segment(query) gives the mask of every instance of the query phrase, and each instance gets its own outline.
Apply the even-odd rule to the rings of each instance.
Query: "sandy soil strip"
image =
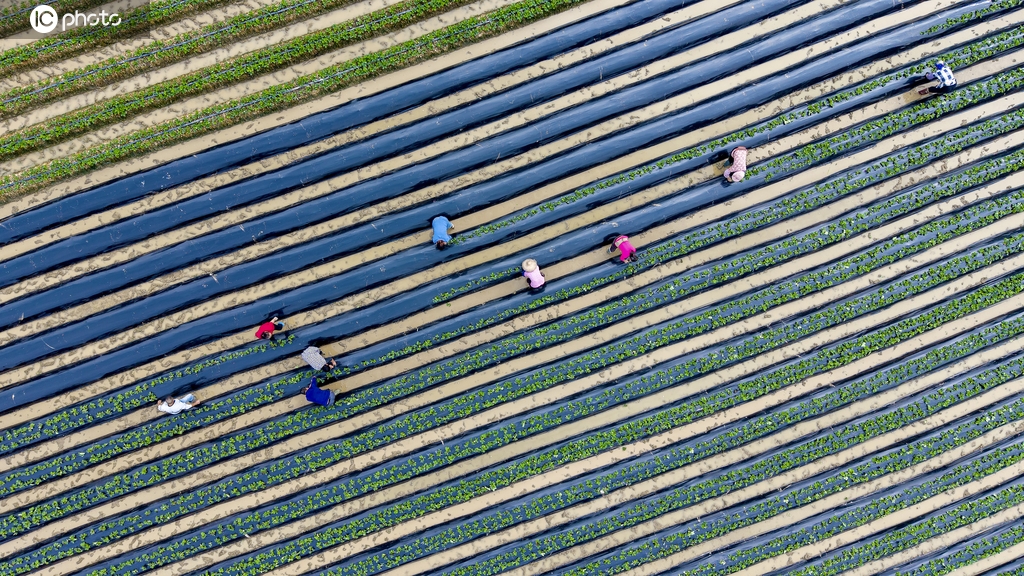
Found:
[[[812,558],[878,533],[918,519],[922,516],[964,499],[980,491],[992,489],[1014,479],[1024,471],[1024,463],[1017,463],[996,473],[965,485],[945,492],[914,505],[817,543],[807,545],[789,553],[766,560],[734,573],[735,576],[760,576]],[[844,505],[850,499],[867,495],[877,490],[868,490],[869,484],[864,484],[825,498],[815,503],[788,512],[781,518],[769,520],[731,532],[727,535],[623,573],[623,576],[654,575],[678,565],[755,537],[776,531],[789,524]],[[1024,511],[1024,504],[999,513],[986,520],[967,527],[980,525],[984,522],[990,527],[998,517],[1002,523],[1011,517],[1006,513]],[[902,471],[878,488],[894,487],[911,476]],[[843,574],[877,574],[877,571],[848,571]],[[982,406],[974,402],[968,402],[957,406]],[[963,528],[945,535],[951,538]],[[958,413],[962,416],[970,413],[962,410]],[[991,392],[1001,392],[1001,388]]]
[[[212,299],[171,316],[158,319],[119,334],[46,359],[36,363],[7,371],[0,376],[0,388],[5,388],[69,364],[93,357],[108,350],[149,336],[213,312],[253,301],[268,294],[301,286],[317,279],[335,275],[352,267],[381,257],[412,245],[415,237],[408,237],[403,241],[399,241],[326,263],[322,265]],[[523,249],[558,235],[564,230],[570,230],[652,201],[658,197],[649,190],[565,221],[556,229],[552,227],[515,239],[507,246],[497,246],[481,250],[463,258],[394,281],[363,294],[290,319],[290,326],[295,327],[310,323],[310,314],[336,314],[363,306],[387,295],[395,294],[507,254],[509,249]],[[867,150],[873,156],[904,147],[926,132],[937,136],[957,122],[993,113],[989,108],[976,107],[878,143]],[[798,184],[815,182],[807,177],[855,165],[851,161],[865,157],[864,152],[839,159],[827,166],[803,172],[785,182]],[[249,343],[250,336],[247,331],[215,342],[218,351]]]
[[[988,151],[987,146],[967,151],[942,163],[905,174],[899,179],[877,185],[848,201],[843,201],[828,209],[776,226],[781,234],[833,218],[850,206],[892,193],[921,180],[931,178],[947,170],[973,161]],[[147,407],[122,418],[83,430],[14,454],[0,461],[0,470],[8,470],[55,454],[80,444],[142,424],[154,418],[154,412]],[[731,210],[738,210],[771,197],[787,192],[778,184],[758,191],[758,198],[742,197],[733,200],[731,209],[724,204],[709,208],[684,219],[637,236],[638,241],[648,243],[670,236],[694,223],[720,218]],[[719,259],[760,242],[758,235],[703,251],[629,280],[634,289],[702,263]],[[240,375],[204,390],[204,398],[215,397],[251,383],[278,375],[299,365],[297,361],[290,360],[277,363]],[[458,350],[488,342],[516,328],[517,320],[445,346],[442,350]],[[613,296],[617,290],[605,289],[561,305],[552,313],[557,316],[597,304]],[[572,272],[602,260],[604,256],[586,255],[548,270],[552,278]],[[38,404],[8,415],[5,419],[24,421],[37,417],[42,405]],[[1013,175],[1010,180],[980,189],[978,193],[985,194],[1022,184],[1020,179]],[[494,292],[493,288],[470,295],[468,302],[457,307],[456,312],[488,300],[485,294]],[[415,356],[414,364],[420,365],[443,357],[445,353],[428,351]],[[375,342],[394,332],[395,324],[371,332],[367,337]],[[348,390],[371,382],[375,379],[358,376],[341,384]],[[989,143],[999,149],[1015,144],[1010,140]],[[384,368],[376,373],[376,377],[384,377],[383,372],[394,373],[395,368]],[[295,408],[289,405],[273,411],[278,415]],[[404,360],[399,369],[412,369],[413,364]],[[411,325],[399,326],[399,332],[413,329]],[[510,293],[515,289],[508,283],[503,288]],[[343,340],[337,347],[352,349]],[[537,313],[538,318],[548,318],[548,312]],[[528,324],[536,321],[531,316],[525,320]]]
[[[776,322],[783,316],[817,308],[832,299],[841,297],[846,290],[839,286],[785,305],[765,314],[727,326],[707,335],[665,347],[642,357],[505,406],[411,437],[268,490],[267,498],[257,502],[268,502],[287,494],[310,488],[330,479],[336,478],[465,433],[474,421],[492,422],[508,417],[509,407],[515,413],[536,408],[539,398],[549,402],[575,394],[584,387],[606,382],[703,347],[706,341],[722,341]],[[539,436],[468,461],[455,477],[475,468],[481,459],[495,463],[604,425],[610,420],[619,420],[737,378],[755,373],[784,360],[818,348],[826,343],[878,326],[933,302],[939,293],[932,291],[895,304],[884,310],[823,331],[813,336],[700,379],[688,386],[666,391]],[[112,504],[99,505],[86,512],[48,524],[44,529],[0,544],[0,557],[4,557],[37,543],[127,509],[136,507],[151,499],[166,498],[192,486],[212,481],[225,468],[230,474],[251,467],[260,453],[253,453],[205,469],[193,475],[139,491]],[[1024,304],[1024,296],[1018,296],[945,326],[903,344],[898,358],[926,342],[944,339],[1010,312]],[[307,434],[303,446],[347,434],[372,424],[374,420],[393,416],[420,407],[404,401],[382,417],[369,412]],[[1015,262],[1007,261],[952,282],[938,290],[947,295],[984,283],[994,270],[1012,270]],[[38,500],[42,493],[60,485],[65,489],[70,488],[65,478],[0,501],[4,513]],[[450,389],[475,378],[471,375],[418,396],[424,406],[453,394]],[[209,515],[228,506],[236,512],[253,507],[242,499],[207,509],[203,514]],[[558,358],[558,351],[544,350],[529,356],[540,363]],[[416,492],[425,489],[414,480],[395,488],[400,491],[414,487]],[[634,329],[651,323],[640,317],[629,320]],[[369,499],[378,504],[385,491],[380,491]],[[282,443],[262,451],[280,453]],[[74,484],[81,486],[86,480],[87,470]],[[764,409],[767,402],[758,402],[754,413]],[[833,378],[821,378],[821,386],[829,385]],[[876,359],[892,357],[879,354],[871,357]],[[714,426],[722,425],[721,419],[715,419]],[[596,335],[586,335],[586,339],[596,339]],[[863,367],[866,359],[857,362]]]
[[[651,313],[635,318],[639,325],[647,325],[725,300],[758,286],[763,286],[813,266],[810,261],[825,262],[916,226],[926,219],[936,216],[939,211],[926,211],[837,246],[752,276],[743,281],[712,290],[683,301],[664,311]],[[829,298],[835,299],[959,252],[985,239],[1016,229],[1024,223],[1024,216],[1016,219],[1005,219],[991,226],[935,247],[915,257],[882,269],[875,275],[844,285]],[[150,459],[179,452],[266,419],[299,409],[303,403],[298,399],[289,399],[227,422],[217,424],[147,449],[145,458]],[[358,375],[331,385],[348,391],[478,345],[485,337],[471,335],[456,342],[418,355],[396,368],[384,367],[381,372],[368,377]],[[572,302],[499,326],[494,330],[500,334],[509,333],[543,321],[559,317],[614,297],[619,287],[597,291]],[[126,455],[95,469],[47,484],[48,490],[38,490],[37,500],[54,495],[52,490],[67,489],[140,464],[139,455]],[[685,270],[688,263],[674,262],[629,280],[628,285],[633,289]],[[420,398],[407,399],[398,413],[393,407],[381,409],[371,418],[373,422],[434,402],[438,398],[435,392],[426,402]],[[445,393],[444,398],[487,383],[500,372],[478,374],[462,380]],[[618,329],[608,328],[596,334],[582,346],[570,344],[557,350],[556,356],[595,345],[593,340],[605,342],[616,337]],[[276,447],[272,455],[277,457],[310,444],[304,437],[298,437]],[[515,371],[539,362],[536,355],[507,362],[502,372]],[[84,434],[94,438],[117,432],[108,423],[89,428]],[[817,215],[816,221],[827,221],[833,216],[856,205],[851,201],[846,206],[836,205],[834,211]],[[722,340],[711,335],[707,341],[695,339],[690,341],[693,346],[706,346]],[[996,186],[990,186],[965,201],[975,201],[995,191]],[[5,469],[23,464],[18,457],[5,460]],[[1024,255],[1010,261],[1007,265],[1024,264]],[[789,224],[781,233],[791,233],[795,226]],[[774,323],[784,311],[784,306],[775,315]],[[506,418],[512,415],[506,411],[499,418]],[[534,410],[537,406],[534,401],[527,407]],[[28,450],[36,456],[42,450]],[[814,222],[804,222],[799,225],[810,225]],[[207,469],[207,479],[213,474]],[[257,461],[250,458],[250,466]],[[53,448],[53,443],[42,445]],[[735,333],[721,337],[731,338]]]
[[[571,473],[560,469],[494,492],[464,504],[453,506],[325,551],[268,573],[275,576],[298,575],[327,566],[417,532],[483,512],[497,504],[567,480]],[[715,457],[713,463],[698,463],[634,486],[625,494],[614,493],[611,497],[569,509],[578,517],[604,509],[607,504],[631,493],[638,497],[672,486],[717,468],[733,464],[772,449],[785,442],[791,442],[806,434],[828,429],[831,419],[823,417]],[[510,535],[503,538],[484,537],[473,542],[386,573],[409,575],[428,572],[434,567],[482,552],[496,544],[510,542]],[[735,497],[710,500],[697,506],[655,519],[629,530],[629,542],[640,538],[639,532],[658,530],[679,523],[680,517],[698,517],[741,501]],[[222,561],[241,547],[240,552],[250,552],[265,544],[267,533],[263,533],[263,542],[237,541],[206,553],[207,562],[194,559],[184,561],[177,565],[179,572],[171,572],[169,567],[155,572],[154,576],[166,576],[182,573],[182,569],[196,570],[211,561]],[[845,463],[853,456],[861,456],[878,450],[878,438],[867,444],[872,450],[852,448],[799,470],[798,474],[806,479],[815,468],[830,469]],[[844,419],[880,410],[900,397],[891,393],[886,395],[887,400],[872,398],[845,409],[835,417]],[[328,517],[330,510],[318,516],[320,523],[300,521],[274,531],[288,531],[286,538],[294,538],[301,534],[300,529],[311,531],[338,519]],[[553,556],[530,565],[508,574],[541,574],[552,566]],[[555,520],[569,510],[528,523],[533,532],[543,531],[557,525]],[[789,485],[774,478],[732,494],[763,491],[768,483],[768,492]],[[888,486],[883,479],[851,489],[842,495],[844,501],[859,488],[867,494]],[[956,418],[951,415],[941,413],[925,421],[934,426]],[[705,419],[714,421],[714,428],[732,420],[732,415],[721,414]],[[894,475],[890,482],[901,482],[918,470],[911,469]],[[999,390],[1000,394],[988,394],[989,402],[1010,396],[1007,390]],[[898,433],[883,436],[882,447],[887,447]],[[919,425],[913,428],[918,435],[928,429]],[[1024,380],[1012,389],[1024,392]],[[757,414],[757,409],[747,406],[747,415]],[[963,412],[953,407],[948,412],[962,416]],[[924,464],[914,468],[934,469],[934,465]],[[576,550],[571,550],[556,556],[568,555]],[[346,505],[342,504],[335,509],[343,509]],[[790,520],[790,511],[784,518]]]
[[[147,241],[147,251],[151,251],[290,207],[331,193],[335,191],[468,146],[497,134],[520,127],[568,108],[600,97],[628,86],[675,69],[683,65],[739,45],[753,36],[762,36],[807,19],[831,7],[828,2],[806,5],[775,18],[755,24],[756,34],[747,29],[723,37],[721,42],[702,45],[628,74],[620,76],[468,131],[460,133],[416,151],[392,158],[304,188],[261,202],[242,211],[224,214]],[[541,160],[551,153],[580,144],[628,127],[661,113],[660,103],[646,108],[638,114],[625,114],[601,124],[599,128],[562,139],[562,145],[557,143],[519,155],[520,160],[506,160],[506,165],[523,165]],[[461,177],[460,188],[485,180],[496,174],[493,168],[484,168]],[[421,190],[396,201],[384,202],[393,210],[422,200],[426,190]],[[15,249],[25,253],[30,240]],[[346,220],[351,220],[371,208],[349,216]],[[83,262],[78,269],[89,269],[89,262]],[[834,4],[848,0],[828,0]],[[701,98],[706,99],[721,93],[714,93]],[[431,187],[435,195],[438,187]]]
[[[130,120],[96,130],[84,136],[63,142],[47,149],[20,156],[8,162],[0,163],[0,176],[28,169],[37,165],[78,152],[95,145],[147,127],[156,126],[184,115],[222,103],[235,101],[245,96],[257,93],[265,89],[313,74],[326,68],[418,38],[468,19],[514,4],[516,0],[478,0],[472,3],[415,23],[392,33],[348,46],[305,62],[237,84],[174,103],[166,107],[139,115]]]
[[[289,41],[397,4],[400,0],[366,0],[360,3],[341,7],[331,12],[244,39],[228,45],[205,52],[162,68],[151,70],[105,87],[69,97],[26,112],[0,123],[0,135],[7,134],[115,97],[134,92],[243,55],[264,48]]]
[[[416,203],[444,191],[443,183],[390,201],[267,241],[258,243],[232,254],[206,261],[39,319],[0,332],[0,345],[70,322],[86,318],[129,300],[143,297],[193,278],[215,274],[227,267],[335,232],[341,228],[378,217],[382,214]],[[878,103],[870,108],[853,112],[769,144],[764,150],[765,156],[778,154],[831,132],[899,108],[903,103],[903,97],[895,97]],[[136,244],[21,283],[0,291],[0,301],[19,297],[23,290],[39,289],[50,284],[69,280],[68,275],[80,276],[101,266],[106,266],[141,255],[140,247]],[[460,229],[474,227],[500,218],[564,192],[570,181],[583,181],[583,174],[549,185],[456,221]],[[145,240],[141,247],[144,252],[153,251],[182,240],[181,230]],[[396,251],[427,241],[429,232],[425,231],[387,245]],[[1024,102],[1020,97],[1010,96],[994,103],[994,107],[1015,107]],[[200,235],[210,231],[210,221],[186,227],[186,233]],[[249,218],[252,214],[248,208],[222,218],[233,220]],[[1024,56],[1024,52],[1014,57],[1008,57],[1002,61],[991,61],[987,67],[1016,63],[1017,57]],[[621,163],[616,162],[614,168],[618,168]]]
[[[938,11],[954,4],[959,0],[933,0],[901,11],[898,15],[872,21],[802,49],[777,58],[765,64],[752,67],[675,98],[670,99],[644,109],[648,114],[638,112],[600,126],[612,125],[620,129],[628,125],[643,121],[644,117],[656,117],[693,104],[695,95],[710,90],[720,90],[722,86],[736,88],[755,78],[810,60],[821,54],[854,42],[867,35],[874,34]],[[162,109],[136,117],[129,121],[93,132],[86,136],[61,143],[46,149],[21,156],[8,162],[0,163],[0,174],[12,173],[27,169],[54,159],[69,155],[93,145],[148,126],[159,124],[193,110],[199,110],[216,102],[231,100],[282,81],[286,74],[279,71],[273,75],[274,80],[258,79],[245,85],[239,85],[174,105],[171,109]],[[307,74],[324,67],[320,65],[297,71],[297,75]],[[580,135],[600,134],[596,126]]]
[[[535,313],[384,366],[367,373],[341,380],[338,385],[350,390],[366,385],[490,341],[536,323],[564,316],[617,297],[619,287],[608,287],[561,304],[548,310]],[[155,414],[147,407],[122,418],[85,429],[13,454],[0,461],[0,471],[10,470],[150,421]],[[833,219],[844,211],[896,192],[911,183],[933,175],[908,173],[905,179],[883,183],[850,198],[831,204],[828,208],[794,220],[775,228],[783,233]],[[751,234],[743,243],[736,242],[701,253],[696,253],[686,260],[671,262],[627,280],[628,285],[635,290],[661,279],[682,272],[702,261],[710,261],[761,242]],[[953,254],[982,239],[981,234],[996,234],[1017,225],[1009,220],[942,245],[918,256],[914,262],[920,265],[946,254]],[[177,444],[171,452],[215,438],[238,428],[255,424],[247,418],[216,429],[209,429],[186,440],[187,445]],[[801,260],[789,267],[781,267],[750,277],[751,285],[762,285],[802,269],[805,263]],[[738,285],[729,285],[706,292],[700,306],[723,300],[748,288]],[[227,381],[205,389],[203,396],[208,399],[236,390],[241,384]],[[263,419],[295,410],[294,401],[261,409],[258,418]],[[827,250],[820,256],[829,261],[859,247],[854,243]],[[962,164],[966,160],[953,158],[929,167],[932,171],[943,171]],[[1007,188],[1012,183],[998,183],[976,190],[980,197]],[[875,237],[894,235],[901,228],[892,227],[874,232]],[[283,371],[294,367],[294,361],[286,361],[270,366]],[[918,216],[904,220],[904,226],[919,225]],[[271,376],[262,370],[261,378]]]
[[[83,430],[78,433],[11,455],[1,461],[0,469],[10,469],[50,456],[77,445],[110,435],[152,419],[155,413],[147,407],[122,418]],[[235,377],[204,390],[204,398],[228,393],[240,386],[275,375],[296,367],[298,363],[294,361],[287,361],[262,368],[247,375],[250,379]],[[513,329],[514,323],[508,323],[486,332],[443,347],[442,351],[461,349],[499,337]],[[749,246],[733,244],[709,252],[694,254],[678,265],[691,266],[702,261],[709,261]],[[604,297],[603,292],[598,292],[599,296],[586,297],[575,302],[563,304],[554,315],[565,314],[602,301]],[[887,190],[898,190],[912,182],[935,175],[935,171],[922,171],[918,173],[912,172],[904,175],[895,187],[890,184],[879,184]],[[663,276],[677,273],[676,266],[671,264],[662,267],[665,271],[664,275],[650,273],[631,280],[636,288]],[[414,361],[395,365],[401,369],[413,368],[412,363],[419,365],[443,357],[444,353],[432,353],[419,354]],[[798,228],[816,221],[833,217],[842,211],[842,205],[838,205],[838,211],[822,212],[803,222],[799,221],[787,223]],[[940,165],[942,170],[973,161],[972,155],[969,151]],[[721,216],[723,205],[692,215],[696,222],[703,218],[714,219]],[[261,409],[263,417],[282,414],[296,407],[287,403],[274,410]],[[26,420],[35,415],[32,411],[39,411],[40,404],[9,415],[13,418],[25,416],[19,420]],[[373,378],[359,376],[342,384],[348,389],[373,381]],[[666,225],[661,233],[653,236],[649,241],[674,234],[671,225]],[[997,149],[1014,146],[1012,140],[990,142]],[[374,334],[370,335],[375,342],[383,337],[386,331],[379,330]],[[383,377],[383,372],[394,373],[394,368],[384,368],[374,376]],[[1006,182],[1008,187],[1015,186],[1019,181],[1012,179]],[[648,240],[649,233],[638,237],[642,242]],[[590,264],[582,263],[572,269],[577,269]],[[779,188],[779,183],[764,192]],[[987,148],[974,150],[974,155]],[[228,430],[222,429],[219,434],[224,434]],[[989,187],[994,191],[1002,187]],[[739,209],[746,206],[738,205],[734,209]],[[740,204],[741,198],[733,201]],[[527,318],[527,323],[536,321]],[[252,425],[248,420],[243,424]],[[748,198],[748,203],[756,200]],[[765,200],[759,197],[756,201]]]
[[[383,576],[412,575],[430,571],[431,567],[470,558],[502,545],[527,539],[547,530],[672,487],[748,458],[753,454],[762,454],[801,437],[801,433],[812,434],[859,416],[884,409],[886,405],[881,397],[873,397],[853,406],[783,433],[752,442],[744,447],[619,490],[608,495],[473,541],[381,574]],[[554,569],[615,547],[628,545],[636,539],[661,528],[667,523],[681,524],[762,496],[886,449],[915,435],[926,431],[917,426],[911,433],[909,428],[902,428],[804,466],[781,474],[718,498],[706,501],[672,514],[673,518],[649,522],[647,530],[614,533],[508,572],[507,576],[521,576]],[[871,492],[897,485],[910,479],[945,467],[980,450],[1024,432],[1024,423],[1015,423],[997,429],[967,444],[900,472],[873,481],[866,485]],[[958,407],[952,407],[929,419],[928,426],[935,428],[959,417]],[[933,385],[941,382],[932,377]],[[900,396],[889,396],[891,401]]]
[[[664,435],[678,442],[681,431],[687,429],[697,434],[755,414],[769,406],[788,401],[841,380],[848,378],[914,350],[930,337],[922,334],[918,340],[905,343],[885,352],[874,355],[849,366],[809,379],[794,388],[777,392],[758,401],[722,412]],[[610,420],[621,420],[675,400],[698,393],[723,381],[721,374],[702,378],[703,386],[697,382],[671,390],[613,409],[575,424],[550,431],[539,437],[521,442],[499,451],[523,454],[605,424]],[[1020,341],[1002,345],[935,374],[923,377],[894,390],[861,402],[831,416],[800,425],[802,432],[794,431],[782,434],[793,434],[796,439],[810,430],[822,430],[842,419],[848,419],[880,409],[898,398],[941,382],[946,378],[975,366],[981,366],[1017,349]],[[214,562],[223,561],[226,556],[232,556],[260,548],[276,540],[290,538],[328,522],[332,522],[351,514],[352,503],[347,503],[313,517],[264,533],[251,540],[240,541],[204,555],[202,560],[194,559],[185,565],[172,565],[159,570],[158,574],[178,574],[199,569]],[[529,486],[528,492],[564,481],[569,478],[608,465],[607,457],[599,456],[588,460],[590,467],[581,462],[524,482],[458,507],[460,512],[445,509],[443,521],[450,521],[453,513],[458,517],[471,513],[466,507],[478,511],[511,498],[522,496],[524,486]],[[211,516],[222,517],[245,510],[237,502],[228,506],[219,505],[193,516],[133,537],[131,546],[159,540],[195,527],[199,515],[204,523],[214,520]],[[91,562],[125,553],[125,545],[115,545],[110,549],[101,549],[84,556],[76,556],[77,561],[74,565],[80,567],[83,561]],[[388,530],[387,540],[427,528],[434,521],[422,520]],[[727,455],[716,457],[714,467],[719,467],[751,457],[751,446],[746,446]],[[730,369],[730,379],[755,372],[763,367],[748,366],[745,370]],[[482,459],[491,464],[515,457],[510,454],[499,460],[489,455],[473,459],[478,461]],[[617,449],[612,459],[618,461],[637,456],[636,451],[622,456]],[[383,544],[381,534],[363,539],[375,546]],[[619,376],[592,375],[585,379],[606,381]],[[274,493],[259,501],[268,502],[285,494],[273,488]],[[382,505],[380,498],[365,498],[368,507]],[[759,441],[766,447],[777,445],[778,437]],[[323,482],[340,474],[316,473]],[[472,469],[466,464],[456,464],[460,474]],[[537,520],[543,527],[551,527],[552,520]],[[930,335],[942,339],[949,336],[936,331]],[[414,480],[417,491],[428,488]],[[401,486],[383,491],[406,491]],[[351,470],[349,466],[343,464],[336,467]],[[309,487],[316,486],[315,482],[304,482]],[[364,455],[358,459],[377,460]],[[648,492],[640,492],[631,497],[639,497]],[[571,384],[560,388],[575,388]],[[565,397],[553,390],[555,396]],[[431,475],[445,475],[443,471]],[[97,553],[102,554],[101,558],[94,557]],[[61,573],[54,565],[55,573]],[[706,463],[695,466],[707,467]],[[642,442],[632,447],[646,444]],[[70,560],[64,564],[73,564]],[[643,361],[648,365],[653,362]]]
[[[1024,504],[1001,511],[984,519],[934,537],[914,547],[867,564],[857,569],[851,570],[843,573],[852,576],[871,576],[889,568],[898,566],[925,556],[942,552],[959,543],[974,538],[978,534],[1007,523],[1018,522],[1024,515]],[[965,490],[962,496],[966,497],[974,494]],[[1019,544],[1014,548],[1020,548],[1024,545]]]
[[[539,22],[489,39],[466,48],[383,76],[293,108],[240,125],[224,129],[208,135],[118,163],[22,197],[6,200],[0,207],[0,220],[33,207],[127,175],[150,169],[157,165],[279,126],[296,121],[313,114],[339,106],[354,99],[366,97],[461,64],[488,53],[494,52],[548,33],[556,29],[588,18],[623,4],[629,0],[592,0]]]
[[[138,202],[116,208],[52,229],[25,241],[29,244],[23,247],[18,243],[4,246],[0,260],[15,256],[29,250],[174,202],[206,192],[220,186],[275,169],[310,155],[371,136],[384,130],[407,124],[492,94],[550,72],[568,67],[585,58],[590,58],[653,33],[668,25],[684,22],[705,15],[709,2],[705,1],[643,26],[625,31],[613,37],[441,99],[411,110],[370,124],[364,127],[233,170],[152,195]],[[935,52],[940,46],[925,45],[866,66],[840,77],[828,80],[788,96],[789,106],[808,99],[826,85],[833,90],[841,87],[840,80],[851,82],[885,72],[895,66],[918,60]],[[977,36],[985,36],[1009,24],[1001,19],[987,22],[949,37],[951,43],[958,44]],[[731,126],[739,122],[750,123],[774,105],[769,104],[718,123],[704,129]],[[0,217],[5,216],[5,207],[0,206]],[[35,196],[29,196],[24,200],[30,203]],[[1015,14],[1023,22],[1024,14]],[[16,209],[16,202],[6,206]]]
[[[13,89],[32,85],[47,80],[64,73],[115,58],[158,41],[167,41],[179,35],[197,30],[205,26],[222,22],[239,15],[255,11],[265,6],[274,4],[279,0],[235,0],[230,4],[198,14],[192,15],[182,20],[161,26],[136,37],[118,42],[63,61],[19,73],[14,76],[0,79],[0,92],[6,92]]]
[[[583,54],[604,52],[614,46],[620,46],[669,25],[691,20],[705,14],[684,9],[646,25],[632,29],[595,46],[602,49],[580,50],[568,54],[570,62],[560,61],[554,66],[550,60],[538,65],[532,74],[516,75],[519,81],[514,83],[506,77],[499,77],[506,82],[489,82],[447,98],[443,102],[433,101],[428,105],[385,119],[335,137],[293,150],[264,161],[231,171],[239,175],[229,177],[230,181],[268,171],[316,153],[376,134],[383,130],[427,117],[427,109],[439,113],[464,102],[465,93],[473,92],[473,99],[482,98],[497,90],[496,83],[503,87],[520,83],[570,65]],[[156,207],[183,200],[227,183],[226,175],[217,175],[149,196],[142,200],[74,221],[47,231],[34,238],[30,238],[6,245],[0,258],[11,258],[63,238],[83,233],[118,220],[149,211]],[[549,114],[555,110],[546,105],[532,109]],[[486,134],[490,137],[505,128],[496,124],[493,132]],[[577,92],[559,100],[575,101]],[[626,76],[627,81],[632,82],[632,77]],[[618,78],[608,82],[620,82]],[[706,8],[706,3],[697,6]]]
[[[990,573],[995,576],[994,570],[999,567],[1010,563],[1017,560],[1019,565],[1020,558],[1024,556],[1024,543],[1019,543],[989,557],[977,560],[971,564],[949,572],[946,576],[979,576],[986,573]],[[1007,570],[1012,566],[1006,566]]]
[[[923,520],[926,515],[983,491],[994,489],[1019,477],[1024,470],[1024,464],[1020,463],[983,479],[946,492],[918,504],[819,543],[804,547],[782,557],[756,565],[784,563],[790,564],[811,559],[815,556],[900,526],[911,521]],[[849,576],[868,576],[928,554],[938,552],[998,525],[1024,517],[1024,504],[998,512],[985,519],[934,537],[915,547],[865,565],[843,573]],[[760,573],[750,568],[735,574],[742,576],[753,576]]]
[[[976,522],[936,536],[914,547],[864,565],[856,569],[844,572],[847,576],[871,576],[886,570],[923,557],[945,551],[957,544],[972,539],[976,539],[978,534],[1001,525],[1020,521],[1024,516],[1024,504],[1001,511]],[[965,498],[974,494],[966,490],[961,496]],[[1007,481],[1017,479],[1010,477]],[[896,528],[891,526],[887,528]]]

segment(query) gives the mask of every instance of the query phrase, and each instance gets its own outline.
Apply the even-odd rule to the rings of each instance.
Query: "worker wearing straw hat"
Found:
[[[527,259],[522,263],[523,275],[527,280],[529,287],[534,290],[542,288],[545,284],[546,280],[535,259]]]

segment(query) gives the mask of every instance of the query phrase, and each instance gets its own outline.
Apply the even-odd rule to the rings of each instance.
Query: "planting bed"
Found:
[[[0,113],[22,123],[0,140],[0,416],[0,576],[258,575],[739,574],[1021,574],[1024,559],[1024,22],[1020,0],[767,0],[579,0],[230,3],[160,1],[128,14],[124,31],[82,30],[0,51],[9,88],[0,95]],[[310,405],[301,393],[314,374],[299,356],[312,343],[339,362],[320,382],[337,393],[332,407]],[[959,84],[949,94],[918,96],[919,77],[941,59],[953,66]],[[723,160],[739,144],[749,149],[744,181],[725,183]],[[429,221],[442,212],[455,226],[449,248],[440,252],[430,242]],[[156,410],[158,399],[189,392],[201,403],[175,416]],[[519,263],[536,258],[548,283],[528,292]],[[277,315],[286,325],[271,341],[254,339],[255,326]],[[607,249],[621,233],[641,251],[628,263]],[[0,14],[0,30],[18,31],[15,10]]]

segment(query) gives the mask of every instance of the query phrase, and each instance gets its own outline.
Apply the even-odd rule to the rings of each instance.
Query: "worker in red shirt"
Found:
[[[275,330],[283,330],[285,324],[278,322],[278,317],[274,316],[271,320],[260,325],[255,334],[256,339],[271,339]]]

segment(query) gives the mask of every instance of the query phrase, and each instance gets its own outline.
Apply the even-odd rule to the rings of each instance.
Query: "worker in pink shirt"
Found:
[[[534,290],[542,288],[546,281],[544,275],[540,270],[536,260],[532,259],[527,259],[522,263],[523,275],[527,279],[527,283],[530,288]]]
[[[635,262],[639,259],[636,255],[637,251],[631,244],[629,241],[629,237],[625,235],[620,235],[615,237],[609,250],[609,253],[613,253],[617,249],[621,250],[620,259],[622,263],[631,262]]]
[[[725,170],[724,175],[727,181],[734,183],[742,181],[745,175],[747,167],[746,163],[747,157],[747,148],[740,146],[733,149],[730,153],[732,160],[731,165]]]

